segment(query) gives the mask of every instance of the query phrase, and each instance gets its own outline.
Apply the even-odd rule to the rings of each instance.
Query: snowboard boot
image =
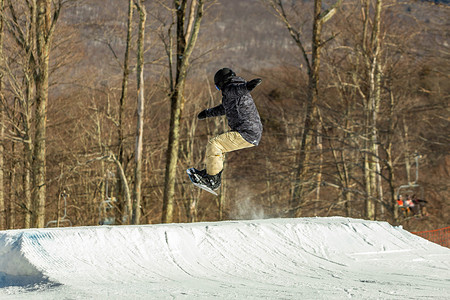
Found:
[[[194,168],[190,169],[193,170],[196,176],[194,176],[198,179],[198,183],[203,185],[211,189],[212,190],[216,190],[220,187],[221,183],[221,177],[222,171],[215,175],[211,175],[207,174],[206,170],[198,170]]]

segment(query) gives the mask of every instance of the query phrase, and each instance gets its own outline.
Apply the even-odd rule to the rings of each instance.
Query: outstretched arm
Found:
[[[246,87],[249,92],[251,92],[254,88],[260,84],[261,84],[262,80],[263,79],[257,78],[255,79],[254,79],[246,83]]]
[[[229,93],[236,97],[240,97],[250,92],[263,81],[261,80],[263,79],[257,78],[243,84],[239,84],[231,86],[233,87],[229,90]]]
[[[198,119],[202,120],[203,119],[210,117],[213,117],[225,115],[225,109],[223,105],[221,104],[217,106],[212,108],[203,110],[203,111],[198,114]]]

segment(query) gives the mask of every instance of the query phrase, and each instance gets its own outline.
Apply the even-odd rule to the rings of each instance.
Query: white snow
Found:
[[[0,299],[250,299],[450,299],[450,249],[434,244],[387,223],[334,217],[328,218],[278,219],[205,223],[59,228],[0,231]]]

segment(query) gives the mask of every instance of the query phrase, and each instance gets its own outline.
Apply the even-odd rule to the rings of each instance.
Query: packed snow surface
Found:
[[[207,223],[59,228],[0,231],[0,299],[7,299],[260,299],[450,299],[450,249],[434,244],[387,223],[334,217],[328,218],[277,219]]]

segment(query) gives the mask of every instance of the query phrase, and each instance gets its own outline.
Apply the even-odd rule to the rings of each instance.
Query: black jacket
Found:
[[[255,104],[246,85],[246,81],[242,78],[237,76],[233,76],[222,86],[222,104],[206,110],[206,117],[212,117],[226,115],[228,120],[228,124],[232,130],[240,133],[245,140],[252,144],[257,145],[259,144],[262,134],[263,128],[259,114]]]

